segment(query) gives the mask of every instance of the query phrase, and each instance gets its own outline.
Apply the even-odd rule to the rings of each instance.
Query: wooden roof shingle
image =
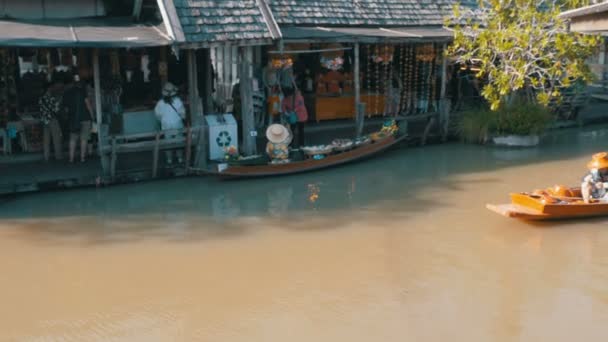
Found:
[[[262,39],[272,39],[273,36],[269,29],[268,24],[258,1],[254,0],[173,0],[177,15],[181,24],[187,42],[193,43],[204,42],[210,43],[217,42]]]
[[[276,21],[280,25],[310,26],[314,25],[335,26],[430,26],[442,25],[444,17],[450,14],[455,0],[268,0]],[[464,0],[463,3],[468,3],[472,0]]]

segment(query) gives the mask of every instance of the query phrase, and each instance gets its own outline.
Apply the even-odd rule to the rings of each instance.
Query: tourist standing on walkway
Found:
[[[93,113],[91,103],[88,97],[86,88],[80,80],[79,76],[75,74],[73,81],[64,94],[63,103],[68,113],[70,134],[69,151],[69,159],[70,163],[74,163],[74,156],[76,148],[76,142],[80,140],[80,161],[84,163],[87,150],[87,143],[91,136],[91,131],[93,118],[92,113]]]
[[[50,145],[52,140],[54,151],[54,156],[56,160],[62,160],[62,133],[58,119],[58,115],[61,110],[61,98],[58,85],[55,81],[53,84],[48,85],[44,94],[39,100],[40,113],[40,117],[43,127],[43,148],[45,161],[49,161],[50,155]]]
[[[161,125],[161,130],[174,130],[183,129],[186,116],[186,111],[183,103],[178,96],[178,90],[176,86],[169,82],[163,87],[162,94],[162,99],[159,100],[155,108],[155,114]],[[170,150],[165,151],[167,164],[172,164],[173,160],[173,150]],[[183,152],[181,149],[175,151],[178,163],[183,163]],[[175,133],[169,135],[165,135],[165,139],[172,139],[176,137]]]

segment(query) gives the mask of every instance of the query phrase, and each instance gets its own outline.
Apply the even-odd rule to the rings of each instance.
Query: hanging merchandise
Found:
[[[342,69],[344,64],[344,60],[342,57],[328,58],[321,56],[321,65],[325,68],[330,70],[337,71]]]
[[[419,70],[421,66],[417,63],[418,59],[414,57],[413,68],[414,89],[413,104],[413,111],[416,112],[420,107],[419,100],[420,102],[420,92],[421,88],[420,75],[420,70]],[[413,52],[414,56],[418,56],[419,47],[420,46],[416,45]]]
[[[391,100],[391,81],[389,77],[389,66],[393,59],[392,53],[391,57],[386,59],[391,61],[387,63],[383,63],[384,68],[382,77],[383,79],[383,93],[385,97],[385,101],[384,105],[383,114],[385,117],[388,113],[389,107]],[[384,49],[384,56],[388,56],[389,52],[389,48],[388,44],[385,44]]]
[[[406,94],[407,83],[408,83],[405,77],[406,73],[405,72],[405,46],[402,44],[399,48],[399,52],[400,66],[398,70],[399,70],[399,77],[403,85],[400,92],[399,110],[400,114],[404,112],[406,108],[404,106]]]
[[[430,93],[429,104],[433,110],[437,111],[436,101],[437,70],[438,63],[437,62],[437,58],[436,58],[432,60],[431,64],[432,68],[431,67],[430,84]],[[434,54],[436,57],[440,55],[437,53],[437,49],[434,45],[433,48]]]
[[[373,54],[372,53],[371,58],[375,63],[379,63],[386,64],[392,62],[393,58],[394,51],[394,47],[392,46],[385,45],[383,49],[380,45],[376,45]]]
[[[380,85],[380,63],[377,62],[373,65],[375,65],[375,77],[374,82],[375,80],[375,86],[374,109],[373,114],[378,114],[379,110],[379,105]],[[375,51],[379,51],[379,46],[375,46]]]
[[[280,56],[274,56],[272,59],[271,63],[273,68],[276,69],[286,69],[292,67],[294,62],[292,57],[287,55],[282,55]]]
[[[433,44],[425,44],[423,45],[418,47],[416,55],[416,59],[420,61],[426,62],[430,62],[434,60],[436,57],[436,53]]]

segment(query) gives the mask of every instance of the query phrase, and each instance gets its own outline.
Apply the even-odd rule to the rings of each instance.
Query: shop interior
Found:
[[[93,59],[93,50],[85,48],[0,48],[0,155],[33,155],[41,153],[43,146],[43,130],[39,110],[39,100],[48,85],[56,84],[59,97],[74,75],[79,75],[81,80],[86,84],[89,97],[94,104]],[[154,107],[160,96],[162,84],[167,81],[172,82],[180,89],[180,96],[187,105],[187,88],[188,80],[186,59],[183,51],[176,54],[165,47],[155,47],[142,49],[100,49],[99,56],[102,112],[102,124],[97,127],[107,127],[110,134],[128,134],[153,131],[157,129],[157,123],[153,111]],[[69,136],[68,119],[63,109],[58,116],[64,142],[63,148],[67,149]],[[96,138],[91,138],[90,143],[90,153],[95,150]]]
[[[317,44],[286,44],[282,55],[273,50],[268,52],[267,70],[264,74],[263,81],[266,88],[269,112],[276,116],[280,107],[276,103],[281,97],[283,88],[294,83],[304,96],[310,120],[316,122],[341,119],[354,119],[356,110],[355,98],[354,61],[353,44],[341,44],[337,43]],[[361,44],[360,51],[359,82],[361,102],[365,104],[365,113],[368,117],[377,116],[416,115],[438,110],[439,88],[441,83],[440,74],[441,47],[435,44]]]

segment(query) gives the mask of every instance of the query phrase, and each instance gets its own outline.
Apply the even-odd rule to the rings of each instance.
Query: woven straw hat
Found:
[[[267,128],[266,132],[266,136],[269,141],[273,143],[284,143],[289,144],[291,141],[291,134],[289,130],[284,126],[280,124],[272,124]]]
[[[601,153],[597,153],[592,156],[592,160],[586,166],[590,169],[603,169],[608,168],[608,153],[606,152],[599,152]]]

